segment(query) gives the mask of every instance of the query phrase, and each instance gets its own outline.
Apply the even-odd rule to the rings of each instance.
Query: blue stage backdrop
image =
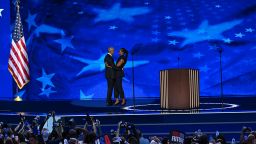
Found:
[[[8,61],[10,49],[11,36],[10,21],[10,1],[0,0],[0,52],[1,50],[0,55],[0,100],[9,100],[13,98],[12,93],[12,79],[10,74],[8,71]]]
[[[204,0],[125,0],[119,1],[107,0],[21,0],[21,10],[26,42],[28,49],[30,63],[31,81],[19,94],[23,95],[23,99],[38,100],[65,100],[72,99],[76,100],[106,98],[106,82],[104,76],[104,65],[103,60],[109,46],[113,46],[117,50],[124,46],[130,51],[129,60],[125,68],[124,89],[127,97],[132,97],[132,67],[131,56],[134,55],[135,77],[135,91],[136,97],[159,97],[159,71],[163,69],[176,68],[195,68],[200,69],[200,91],[202,96],[218,96],[220,80],[219,65],[219,47],[223,48],[223,79],[225,95],[256,95],[256,26],[255,22],[256,16],[256,1],[250,0]],[[11,3],[11,23],[13,24],[15,17],[15,6]],[[8,49],[8,46],[4,45],[4,49]],[[0,17],[0,22],[4,19]],[[117,59],[117,53],[114,58]]]

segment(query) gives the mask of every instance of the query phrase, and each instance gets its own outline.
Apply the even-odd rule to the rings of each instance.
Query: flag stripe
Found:
[[[22,38],[19,42],[19,44],[21,47],[21,51],[23,55],[25,60],[26,60],[26,63],[28,63],[28,58],[27,51],[25,43],[25,40],[23,36]]]
[[[15,74],[14,70],[12,68],[10,63],[8,66],[8,69],[13,77],[19,88],[20,86],[21,88],[21,83],[18,78],[17,76],[19,75]]]
[[[20,84],[25,83],[25,81],[24,77],[23,77],[21,72],[17,64],[13,58],[14,57],[10,57],[9,61],[9,65],[11,63],[15,68],[14,73],[15,72],[17,71],[17,74],[20,74],[16,77],[20,78],[19,77],[21,78],[20,82],[22,83]],[[12,67],[11,65],[12,69],[14,69],[13,67]]]
[[[27,74],[25,69],[24,66],[22,66],[20,62],[21,62],[21,60],[17,53],[16,54],[12,51],[14,50],[12,48],[10,53],[12,62],[18,66],[18,71],[22,74],[22,78],[26,81],[27,81]],[[26,77],[25,75],[26,72]]]
[[[20,54],[20,50],[19,52],[20,48],[18,44],[17,46],[13,41],[13,46],[15,49],[17,55],[18,53],[18,56],[16,55],[19,59],[18,60],[23,64],[21,65],[25,68],[26,72],[26,76],[28,77],[29,73],[28,65],[28,61],[26,61],[27,57],[26,59],[25,57],[21,52]]]
[[[18,46],[17,48],[17,46],[14,42],[12,43],[13,47],[11,47],[15,49],[13,51],[16,56],[16,57],[20,58],[18,59],[22,64],[22,65],[26,70],[27,75],[29,73],[28,64],[25,60],[24,56],[22,56],[24,55],[20,53],[19,48]]]
[[[23,83],[24,83],[21,77],[16,68],[16,65],[15,67],[13,63],[10,59],[9,61],[9,65],[13,73],[13,75],[15,75],[16,76],[18,81],[15,81],[19,83],[18,84],[20,87],[22,84]]]

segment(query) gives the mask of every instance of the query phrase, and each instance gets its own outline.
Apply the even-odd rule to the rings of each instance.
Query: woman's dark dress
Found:
[[[124,61],[124,63],[120,66],[117,68],[120,69],[116,71],[116,75],[115,90],[115,98],[118,98],[119,94],[121,99],[122,98],[123,100],[124,96],[124,91],[122,85],[122,79],[124,76],[124,71],[123,69],[126,63],[126,57],[123,55],[121,55],[118,59],[116,63],[116,66],[120,60],[123,59]]]

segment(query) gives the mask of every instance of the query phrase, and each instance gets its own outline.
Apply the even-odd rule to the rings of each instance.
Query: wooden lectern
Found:
[[[199,101],[199,70],[193,69],[171,69],[167,70],[161,70],[160,73],[160,90],[161,108],[166,109],[187,109],[198,108],[200,104]]]

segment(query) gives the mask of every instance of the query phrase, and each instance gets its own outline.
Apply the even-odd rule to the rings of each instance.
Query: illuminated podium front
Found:
[[[199,99],[199,70],[195,69],[171,69],[167,70],[161,70],[160,73],[160,90],[161,108],[166,109],[187,109],[198,108],[200,104]]]

